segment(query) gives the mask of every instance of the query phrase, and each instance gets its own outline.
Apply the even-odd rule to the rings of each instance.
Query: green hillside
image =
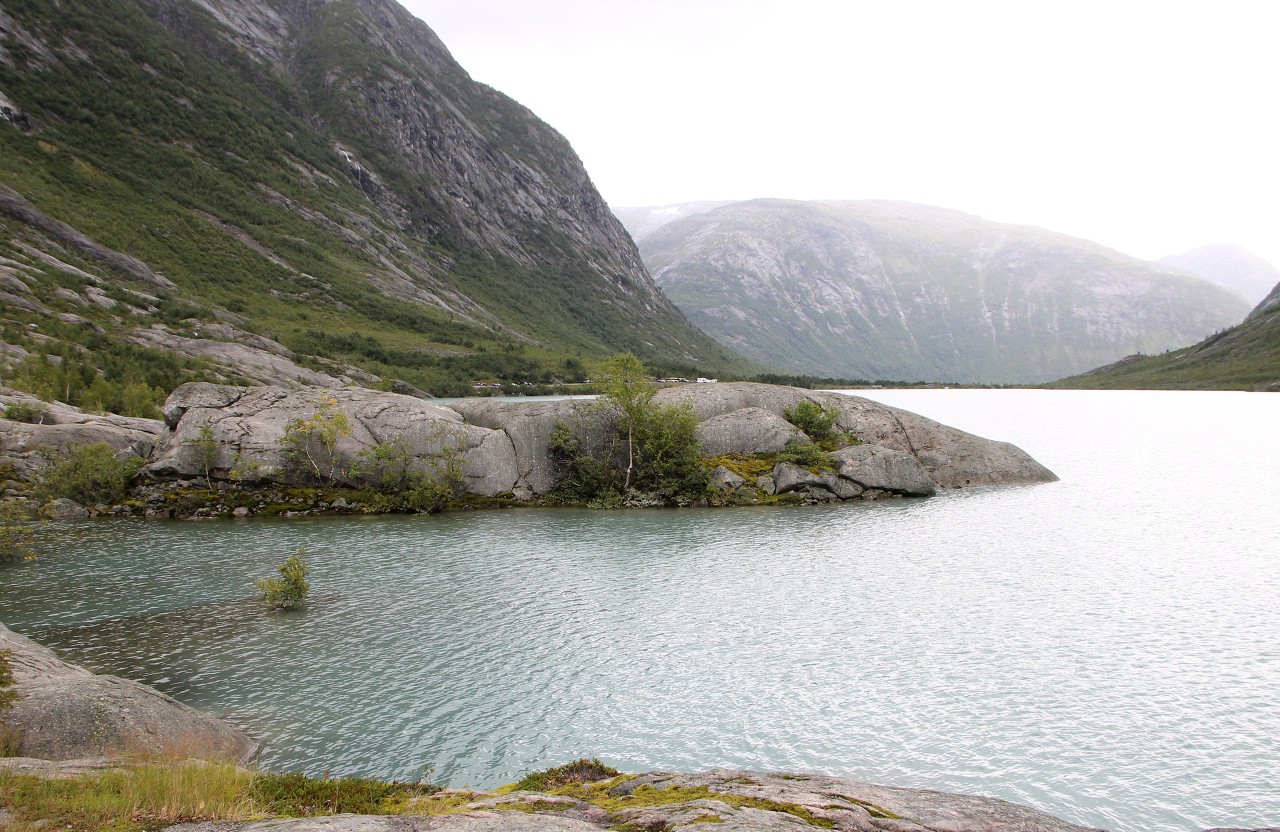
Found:
[[[11,380],[24,353],[68,355],[109,382],[159,385],[190,377],[264,380],[301,370],[372,384],[401,379],[435,393],[460,394],[478,380],[576,380],[585,361],[625,349],[666,370],[720,372],[746,364],[694,329],[651,283],[630,240],[603,204],[565,139],[512,100],[470,80],[430,30],[393,3],[371,0],[261,4],[228,2],[205,6],[186,0],[4,0],[0,20],[0,157],[0,334]],[[247,349],[276,357],[284,369],[268,371],[242,360]]]
[[[1164,389],[1261,390],[1280,391],[1280,286],[1241,324],[1216,334],[1191,347],[1156,355],[1134,355],[1113,364],[1046,385],[1050,387],[1081,389]]]

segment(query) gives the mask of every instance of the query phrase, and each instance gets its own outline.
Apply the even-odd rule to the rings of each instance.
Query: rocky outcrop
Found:
[[[389,468],[451,483],[464,492],[489,497],[507,494],[526,501],[553,490],[561,474],[549,448],[557,425],[571,423],[583,402],[474,399],[441,406],[412,396],[353,387],[303,390],[190,383],[176,389],[163,406],[164,423],[111,416],[91,416],[61,405],[46,405],[16,394],[0,397],[40,408],[42,425],[0,420],[5,456],[26,480],[36,479],[46,458],[76,446],[103,440],[120,453],[147,459],[141,476],[152,481],[233,480],[249,486],[271,486],[316,479],[356,487],[378,487]],[[658,392],[655,402],[690,405],[699,420],[696,432],[703,457],[771,455],[810,440],[784,416],[802,401],[820,402],[838,412],[836,427],[850,436],[850,445],[832,455],[830,470],[811,471],[783,459],[761,483],[727,469],[717,472],[714,486],[726,493],[759,486],[764,494],[800,493],[819,501],[931,495],[935,489],[1052,481],[1056,477],[1014,446],[974,436],[920,416],[861,398],[753,383],[690,384]]]
[[[216,451],[211,473],[221,478],[235,477],[247,482],[286,482],[299,471],[349,485],[370,485],[380,462],[373,454],[383,448],[392,464],[403,464],[409,471],[443,479],[455,463],[466,491],[490,497],[513,489],[517,479],[515,450],[507,433],[467,424],[456,411],[407,396],[358,388],[294,391],[271,387],[245,388],[196,383],[180,386],[166,401],[165,414],[169,429],[143,474],[158,479],[203,476],[202,436],[209,436]],[[301,443],[288,441],[289,426],[331,417],[345,420],[347,432],[336,431],[332,450],[315,434],[296,434]]]
[[[879,490],[913,496],[932,496],[937,492],[934,483],[920,461],[908,454],[878,445],[862,445],[843,448],[832,455],[838,464],[840,477],[853,483],[865,490]]]
[[[503,432],[510,438],[514,451],[517,477],[512,489],[514,494],[522,499],[550,491],[556,484],[559,474],[548,451],[553,433],[558,425],[571,419],[579,403],[572,401],[536,402],[523,403],[483,399],[472,399],[452,403],[449,407],[460,414],[469,424]]]
[[[0,651],[5,651],[16,681],[17,702],[0,715],[0,721],[20,731],[22,755],[47,760],[61,760],[134,754],[196,757],[244,762],[254,757],[258,746],[238,728],[180,703],[143,684],[112,676],[96,675],[82,667],[61,661],[54,652],[0,625]]]
[[[104,441],[120,458],[135,457],[142,461],[149,458],[164,429],[163,423],[154,420],[119,416],[112,414],[90,414],[62,403],[48,403],[7,388],[0,388],[0,408],[7,410],[10,406],[17,406],[35,414],[31,423],[0,418],[0,456],[13,466],[13,476],[20,481],[35,481],[49,465],[72,449]]]
[[[689,402],[703,422],[750,408],[757,408],[781,417],[785,411],[806,400],[830,405],[840,411],[837,428],[857,437],[863,445],[872,445],[906,454],[917,459],[936,486],[942,488],[969,487],[1055,481],[1056,476],[1016,446],[975,436],[916,414],[874,402],[865,398],[754,383],[721,383],[712,385],[688,385],[661,390],[654,400],[667,403]],[[744,435],[740,440],[744,443],[750,439]]]

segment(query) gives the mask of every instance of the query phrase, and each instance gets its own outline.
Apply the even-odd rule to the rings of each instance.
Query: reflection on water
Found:
[[[40,562],[0,567],[0,620],[91,667],[152,683],[181,700],[233,718],[266,743],[265,766],[413,778],[428,763],[453,784],[492,785],[585,754],[627,769],[734,767],[827,771],[876,781],[990,794],[1036,805],[1078,822],[1125,830],[1184,829],[1276,822],[1280,750],[1280,633],[1272,612],[1280,587],[1273,472],[1280,469],[1280,397],[1221,394],[1124,394],[1023,391],[876,391],[888,401],[1025,446],[1064,479],[1046,486],[943,494],[935,499],[807,508],[597,512],[566,510],[484,512],[421,518],[337,518],[204,523],[124,521],[54,526],[55,544]],[[312,605],[299,614],[270,614],[251,601],[254,583],[301,545],[312,567]],[[1189,439],[1188,425],[1234,425]]]

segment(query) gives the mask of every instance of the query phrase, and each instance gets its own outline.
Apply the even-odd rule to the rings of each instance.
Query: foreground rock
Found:
[[[246,761],[255,756],[258,747],[246,734],[229,724],[184,705],[141,683],[112,676],[94,674],[83,668],[60,660],[54,652],[0,625],[0,651],[8,651],[19,700],[0,715],[0,722],[20,731],[22,755],[53,761],[135,754],[175,756]]]
[[[795,832],[821,827],[859,832],[1082,832],[1089,830],[1035,809],[991,798],[875,785],[834,777],[736,771],[714,771],[696,774],[648,773],[589,787],[587,800],[532,792],[517,792],[498,797],[481,797],[454,814],[434,817],[373,817],[349,815],[324,818],[278,820],[216,826],[217,830],[300,832],[422,832],[523,832],[527,830],[563,830],[567,832],[594,832],[602,829],[671,830],[714,825],[729,832]],[[190,824],[170,827],[170,832],[208,832],[213,826]]]

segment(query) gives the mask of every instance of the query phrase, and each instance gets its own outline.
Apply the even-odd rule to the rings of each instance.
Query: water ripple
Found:
[[[1274,824],[1280,819],[1280,634],[1271,611],[1280,592],[1280,552],[1272,477],[1280,467],[1280,398],[1223,394],[1060,394],[1041,391],[882,391],[963,428],[1014,439],[1059,472],[1063,482],[1034,488],[947,493],[931,500],[803,509],[488,512],[424,518],[309,519],[221,524],[119,522],[52,526],[55,542],[42,561],[0,567],[0,619],[98,670],[134,677],[243,724],[267,745],[262,762],[271,768],[415,778],[425,763],[453,784],[492,785],[585,753],[624,768],[699,769],[714,766],[821,771],[883,782],[990,794],[1042,807],[1078,822],[1129,831]],[[316,590],[308,611],[271,615],[250,600],[255,580],[298,547],[306,548]],[[1221,424],[1230,419],[1236,427],[1186,443],[1182,424]],[[1251,436],[1250,455],[1241,460],[1230,434]],[[1186,415],[1182,423],[1162,418],[1171,408]]]

